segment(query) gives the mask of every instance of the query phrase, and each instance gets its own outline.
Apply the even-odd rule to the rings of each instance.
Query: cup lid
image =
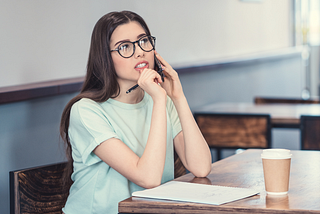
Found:
[[[286,159],[291,158],[292,155],[290,150],[286,149],[264,149],[261,155],[261,158],[268,159]]]

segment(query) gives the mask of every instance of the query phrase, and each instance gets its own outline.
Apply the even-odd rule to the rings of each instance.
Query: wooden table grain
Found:
[[[320,116],[320,104],[267,104],[242,103],[231,103],[226,102],[224,103],[216,103],[205,105],[201,107],[195,109],[194,112],[199,113],[218,113],[251,114],[270,114],[271,118],[271,122],[273,127],[284,128],[299,128],[300,122],[300,116],[303,115]]]
[[[135,197],[131,197],[119,203],[119,213],[242,213],[259,213],[286,214],[291,213],[298,214],[320,213],[320,151],[306,151],[296,150],[292,151],[292,156],[290,177],[289,190],[288,194],[283,196],[268,196],[265,191],[261,155],[262,150],[256,149],[250,149],[240,154],[234,155],[212,164],[211,173],[205,178],[196,178],[190,173],[174,180],[179,181],[201,183],[211,185],[218,185],[236,187],[252,188],[260,191],[260,194],[236,201],[217,206],[197,203],[166,200],[147,199]]]

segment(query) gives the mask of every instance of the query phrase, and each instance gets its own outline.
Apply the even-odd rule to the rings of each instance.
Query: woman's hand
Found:
[[[160,62],[162,64],[163,72],[165,75],[165,79],[164,83],[161,83],[162,87],[164,88],[167,93],[167,94],[173,101],[185,96],[184,95],[183,90],[177,72],[155,51],[156,56],[157,58]]]
[[[174,104],[178,114],[182,129],[182,131],[175,136],[174,141],[174,145],[175,149],[183,164],[187,169],[197,177],[206,177],[210,173],[211,167],[211,153],[209,147],[195,121],[182,88],[177,72],[156,52],[155,52],[158,59],[163,66],[165,76],[165,81],[161,84],[166,91],[168,95],[172,100]]]
[[[144,69],[143,71],[142,69],[138,82],[139,86],[150,95],[153,99],[153,100],[157,100],[161,98],[166,97],[166,92],[159,84],[163,83],[162,82],[161,76],[154,70],[152,69]]]

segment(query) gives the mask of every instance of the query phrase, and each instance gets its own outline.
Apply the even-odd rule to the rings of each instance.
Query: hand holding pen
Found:
[[[157,73],[161,76],[162,82],[164,82],[164,78],[165,76],[163,72],[163,68],[162,68],[161,64],[157,58],[155,54],[154,58],[155,56],[155,62],[156,62],[159,69],[158,69]],[[127,94],[134,90],[135,89],[139,86],[137,83],[136,85],[132,87],[128,90],[126,92]]]

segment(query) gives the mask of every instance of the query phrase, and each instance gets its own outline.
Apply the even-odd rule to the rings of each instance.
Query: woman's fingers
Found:
[[[153,99],[157,99],[161,97],[166,96],[166,92],[165,89],[162,88],[159,83],[162,83],[161,76],[155,71],[151,69],[144,69],[141,73],[140,77],[138,81],[139,86],[150,95]]]
[[[168,96],[170,96],[172,100],[173,99],[180,98],[178,97],[184,96],[181,84],[179,78],[178,73],[156,52],[155,51],[157,59],[160,61],[164,70],[163,71],[165,75],[165,80],[163,84],[161,84],[166,91]]]
[[[177,75],[176,71],[173,69],[169,63],[168,64],[156,50],[155,52],[156,56],[158,60],[159,60],[162,65],[163,71],[166,77],[169,78],[174,79],[178,78]]]
[[[140,77],[138,81],[138,83],[139,85],[147,83],[154,83],[152,82],[160,83],[162,82],[161,77],[158,73],[151,69],[144,69],[141,73]]]
[[[156,50],[155,53],[155,54],[157,58],[162,65],[166,67],[171,67],[169,63],[168,64]]]

